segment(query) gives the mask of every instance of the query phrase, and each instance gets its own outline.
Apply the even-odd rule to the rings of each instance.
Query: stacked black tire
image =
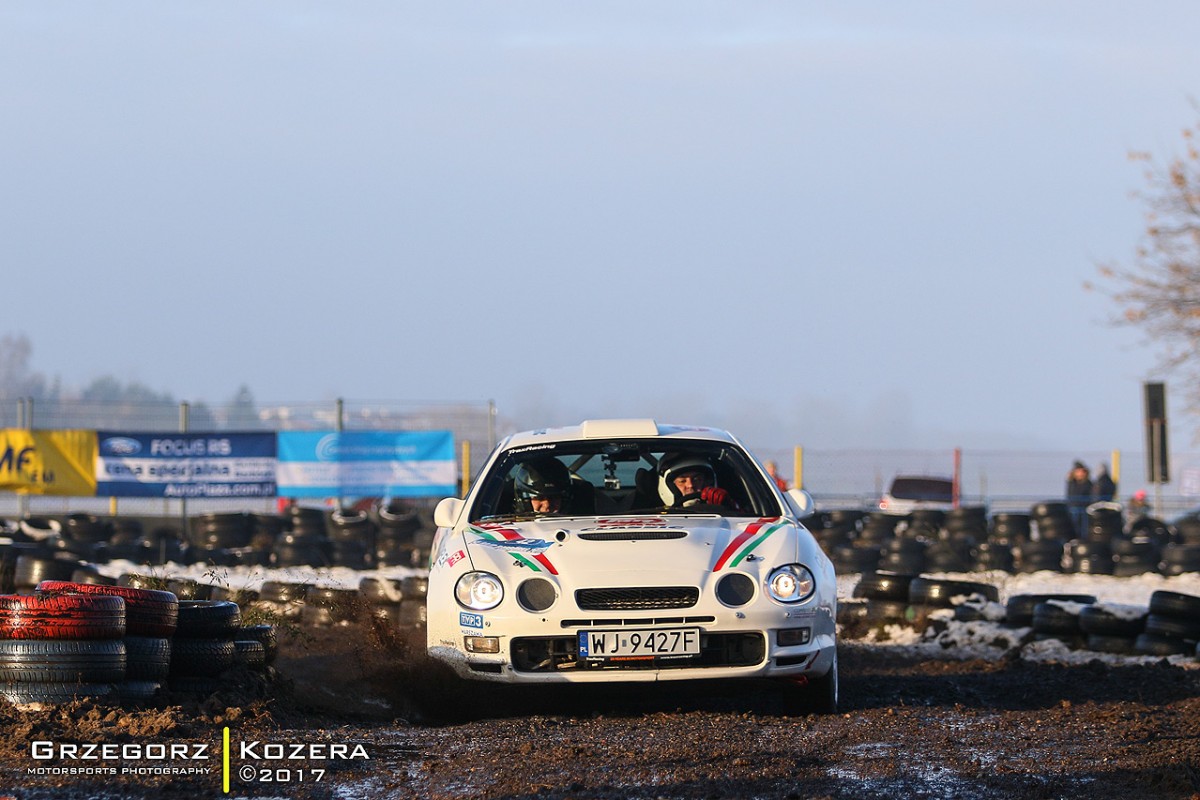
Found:
[[[426,601],[428,578],[411,576],[402,579],[365,577],[360,583],[358,593],[368,607],[368,615],[377,630],[389,633],[412,633],[424,630],[426,622]]]
[[[372,568],[375,560],[376,525],[365,510],[343,509],[334,509],[328,517],[327,528],[330,545],[330,562],[331,566],[363,570]]]
[[[202,694],[208,694],[221,688],[220,677],[234,667],[237,650],[234,640],[241,623],[240,608],[230,601],[184,600],[179,602],[179,623],[172,643],[170,661],[170,687],[172,691]]]
[[[942,610],[953,610],[955,617],[961,619],[981,619],[986,604],[998,602],[999,593],[997,587],[986,583],[935,578],[931,576],[903,574],[880,571],[864,573],[851,594],[859,602],[839,603],[839,622],[871,625],[904,623],[922,626],[929,621],[933,613]]]
[[[1160,590],[1151,595],[1148,615],[1145,621],[1145,630],[1137,639],[1135,648],[1137,652],[1152,655],[1177,655],[1198,653],[1197,644],[1200,640],[1200,597]]]
[[[1190,572],[1200,572],[1200,517],[1189,516],[1176,520],[1174,536],[1171,541],[1163,546],[1161,553],[1161,562],[1160,571],[1166,576],[1174,576]]]
[[[251,544],[254,528],[252,515],[245,513],[205,513],[190,519],[188,529],[190,549],[187,561],[191,563],[200,563],[218,566],[232,566],[257,562]]]
[[[403,566],[420,566],[420,558],[416,538],[423,528],[420,512],[396,500],[380,506],[376,510],[376,522],[377,528],[374,553],[376,567]]]
[[[125,604],[121,598],[49,593],[37,593],[30,595],[0,595],[0,696],[14,703],[58,703],[83,698],[110,701],[117,699],[117,685],[125,680],[126,654],[123,638],[126,630]]]
[[[1079,629],[1086,638],[1084,646],[1089,651],[1126,655],[1137,652],[1137,639],[1144,631],[1148,612],[1146,608],[1096,603],[1084,606],[1079,615]]]
[[[96,598],[118,599],[123,603],[125,610],[124,646],[126,653],[126,675],[118,687],[118,696],[124,702],[146,702],[157,696],[167,678],[171,655],[171,639],[178,625],[179,601],[171,592],[123,586],[48,581],[38,586],[40,592],[66,596],[73,595]]]
[[[300,506],[292,506],[288,512],[283,531],[274,543],[270,559],[271,565],[278,567],[311,566],[328,566],[330,545],[328,538],[324,510]]]
[[[305,590],[304,603],[301,614],[302,624],[314,626],[346,625],[360,617],[365,607],[361,596],[357,590],[315,586],[310,586]]]

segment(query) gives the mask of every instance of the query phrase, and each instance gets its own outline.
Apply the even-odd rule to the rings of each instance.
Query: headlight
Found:
[[[810,597],[814,592],[816,587],[814,576],[806,567],[798,564],[790,564],[775,569],[770,575],[767,582],[767,588],[773,599],[785,603],[795,603],[803,601]]]
[[[475,610],[488,610],[497,606],[502,600],[504,595],[503,586],[498,577],[487,572],[468,572],[460,577],[456,584],[455,593],[457,601],[465,607]]]

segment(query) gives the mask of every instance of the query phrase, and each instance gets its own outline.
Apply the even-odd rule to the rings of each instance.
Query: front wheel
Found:
[[[787,680],[784,692],[786,706],[790,712],[805,714],[819,714],[824,715],[838,713],[839,691],[838,662],[835,654],[832,666],[826,674],[818,678],[810,678],[806,681]]]

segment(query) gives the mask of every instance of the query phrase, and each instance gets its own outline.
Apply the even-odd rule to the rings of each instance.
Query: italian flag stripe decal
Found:
[[[737,557],[730,562],[731,567],[737,566],[740,562],[760,544],[776,531],[784,525],[781,521],[770,527],[757,538],[747,547],[740,552]]]
[[[511,529],[500,527],[490,528],[486,530],[470,525],[470,531],[475,534],[490,541],[497,541],[517,539],[523,538],[519,532]],[[557,571],[547,557],[543,553],[534,554],[531,561],[529,557],[517,551],[509,551],[510,555],[519,562],[529,567],[536,572],[541,572],[537,564],[541,564],[550,574],[558,575]],[[492,531],[496,533],[502,538],[492,535]]]
[[[721,570],[731,558],[747,541],[755,537],[766,524],[776,522],[780,518],[762,518],[750,524],[727,546],[718,559],[713,569],[714,573]],[[768,529],[763,535],[754,541],[737,558],[731,565],[736,565],[748,554],[781,525],[777,524]]]

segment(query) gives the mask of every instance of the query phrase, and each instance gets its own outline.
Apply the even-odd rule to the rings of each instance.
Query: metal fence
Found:
[[[418,431],[451,430],[457,443],[469,443],[468,474],[475,474],[492,448],[498,435],[496,407],[492,402],[472,403],[336,399],[323,402],[258,403],[248,400],[223,403],[128,402],[124,403],[20,399],[0,403],[0,428],[128,430],[139,432],[225,431],[386,430]],[[274,499],[191,500],[187,501],[138,498],[123,499],[20,495],[0,491],[0,516],[14,516],[26,513],[63,514],[76,512],[176,516],[185,513],[239,510],[265,512],[274,509]],[[458,453],[461,464],[464,451]]]
[[[1090,452],[970,450],[911,450],[813,450],[801,449],[802,481],[820,507],[872,508],[897,474],[953,477],[957,456],[962,504],[983,505],[994,511],[1027,511],[1036,502],[1064,498],[1067,474],[1076,459],[1085,462],[1094,477],[1103,463],[1118,482],[1118,499],[1126,499],[1139,489],[1145,490],[1156,516],[1169,519],[1200,505],[1200,453],[1172,453],[1169,473],[1172,482],[1153,486],[1147,480],[1145,452],[1095,450]],[[788,479],[795,479],[795,452],[794,448],[767,447],[753,449],[762,460],[775,460]]]
[[[803,483],[821,507],[871,508],[896,474],[953,475],[958,458],[962,502],[1002,510],[1026,510],[1034,503],[1063,496],[1067,471],[1075,460],[1086,462],[1094,474],[1100,464],[1107,464],[1119,483],[1119,498],[1128,498],[1136,489],[1146,489],[1155,514],[1167,519],[1200,505],[1200,453],[1171,453],[1170,482],[1159,487],[1147,484],[1145,453],[1096,450],[1085,452],[1046,451],[954,450],[821,450],[802,448],[800,461]],[[149,432],[161,431],[426,430],[452,430],[462,469],[468,476],[475,476],[498,439],[526,425],[502,418],[492,402],[440,402],[336,399],[324,401],[262,403],[247,399],[222,403],[128,402],[114,403],[19,398],[0,402],[0,427],[110,429]],[[27,497],[0,492],[0,514],[89,512],[110,513],[113,504],[106,498]],[[750,446],[761,459],[777,461],[784,476],[795,479],[797,442],[751,442]],[[207,510],[271,510],[273,500],[191,500],[186,507],[191,513]],[[128,513],[173,515],[181,512],[179,500],[121,499],[120,510]],[[468,442],[469,456],[460,446]]]

